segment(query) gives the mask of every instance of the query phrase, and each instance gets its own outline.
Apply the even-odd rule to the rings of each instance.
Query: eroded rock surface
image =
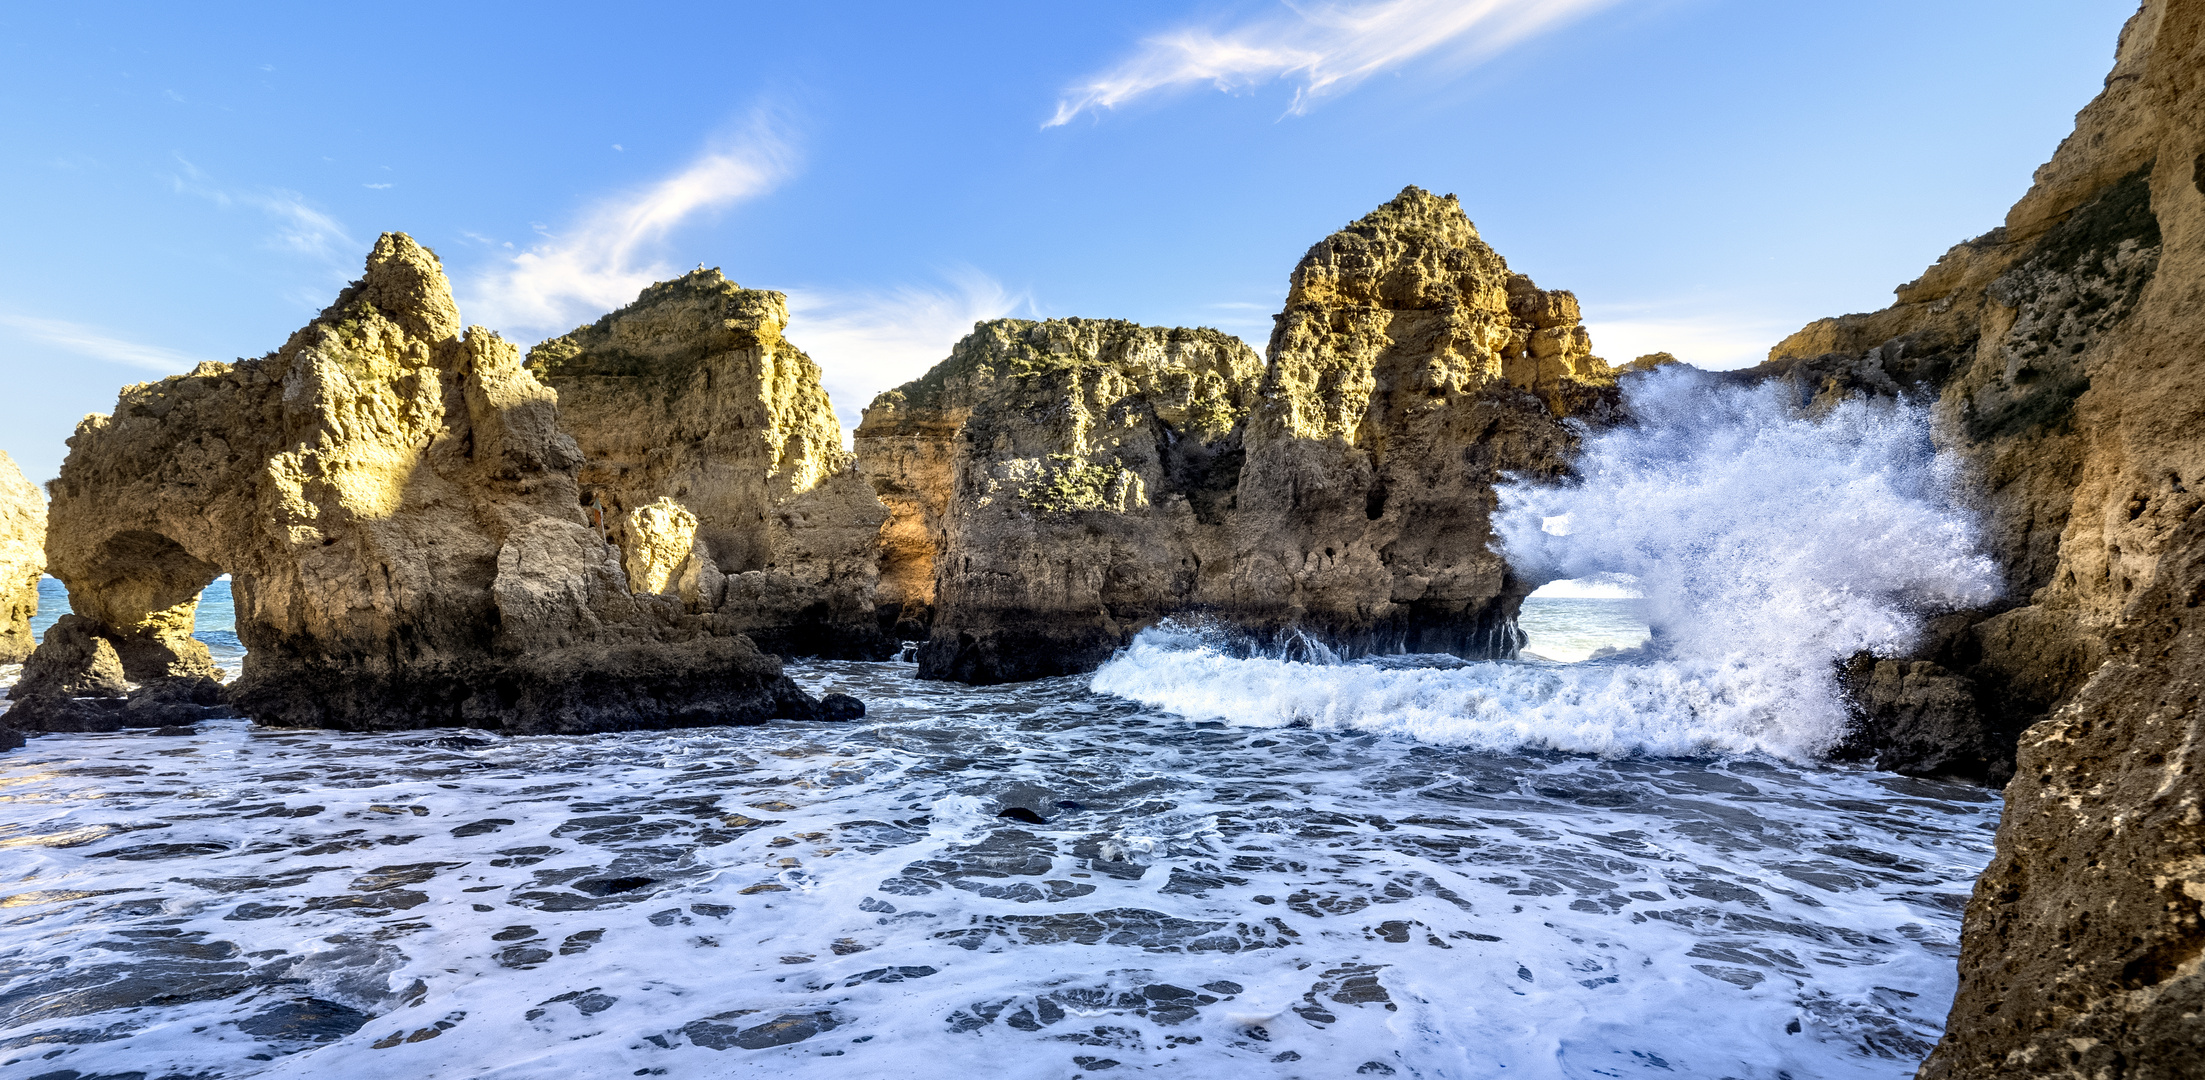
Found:
[[[277,351],[256,360],[203,364],[190,374],[125,388],[114,413],[81,423],[53,491],[47,554],[88,637],[109,648],[130,682],[184,679],[188,687],[153,699],[197,705],[212,665],[190,633],[199,590],[220,573],[232,573],[238,635],[250,652],[229,701],[263,723],[369,729],[465,724],[526,732],[570,732],[761,720],[816,709],[728,619],[690,611],[679,597],[631,593],[619,551],[585,520],[576,475],[583,455],[558,425],[556,395],[522,367],[517,348],[478,328],[463,328],[436,256],[402,234],[384,234],[368,259],[366,275]]]
[[[5,452],[0,452],[0,663],[19,663],[29,656],[36,645],[28,621],[37,613],[39,581],[44,571],[45,499]]]
[[[1119,320],[1060,319],[1042,322],[1003,319],[981,324],[925,377],[875,399],[855,437],[861,464],[891,514],[882,534],[881,604],[909,628],[933,620],[919,659],[922,676],[988,683],[1091,670],[1141,627],[1199,603],[1203,537],[1227,517],[1240,458],[1239,432],[1262,369],[1252,348],[1215,330],[1145,327]]]
[[[1504,471],[1542,479],[1562,476],[1577,442],[1565,419],[1607,422],[1616,414],[1615,372],[1592,353],[1574,294],[1540,289],[1484,243],[1455,198],[1413,188],[1314,246],[1296,267],[1269,345],[1269,365],[1249,419],[1228,547],[1210,561],[1206,599],[1245,627],[1272,632],[1301,626],[1352,652],[1436,652],[1477,658],[1513,655],[1522,640],[1513,618],[1534,583],[1515,580],[1492,546],[1493,485]]]
[[[1995,855],[1965,914],[1960,985],[1945,1037],[1923,1068],[1923,1077],[2192,1077],[2205,1067],[2205,827],[2199,823],[2205,792],[2205,624],[2205,491],[2205,209],[2205,2],[2149,0],[2124,30],[2113,74],[2001,228],[1954,248],[1882,312],[1818,321],[1778,346],[1757,376],[1788,379],[1809,408],[1851,392],[1934,394],[1939,441],[1969,461],[2008,587],[2002,606],[1938,620],[1922,656],[1856,659],[1851,674],[1883,767],[2010,781]]]
[[[1264,364],[1235,339],[1214,331],[1152,328],[1101,320],[999,321],[983,324],[926,377],[877,398],[856,435],[861,466],[885,504],[879,604],[911,630],[931,623],[920,666],[924,676],[990,682],[1089,670],[1140,629],[1173,614],[1217,620],[1263,640],[1302,631],[1350,653],[1414,650],[1482,657],[1511,655],[1521,640],[1512,620],[1531,583],[1514,580],[1490,546],[1494,483],[1503,471],[1559,476],[1576,441],[1565,418],[1607,419],[1615,410],[1614,372],[1593,355],[1572,294],[1540,290],[1483,243],[1456,201],[1414,188],[1313,247],[1297,268]]]
[[[772,650],[814,655],[880,657],[894,651],[873,610],[878,559],[873,549],[886,511],[857,473],[813,362],[784,337],[789,318],[784,293],[741,288],[712,268],[647,287],[634,303],[529,351],[527,366],[559,395],[559,421],[583,451],[579,494],[591,523],[627,553],[632,585],[639,551],[658,542],[630,527],[640,513],[659,522],[665,503],[694,517],[693,535],[703,553],[681,595],[692,611],[714,612]]]

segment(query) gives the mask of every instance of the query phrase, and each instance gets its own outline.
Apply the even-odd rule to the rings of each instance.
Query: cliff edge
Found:
[[[2008,590],[2002,605],[1936,619],[1930,646],[1914,658],[1857,658],[1849,673],[1879,765],[1925,774],[2010,780],[1994,857],[1965,911],[1959,987],[1945,1037],[1922,1068],[1923,1078],[2199,1076],[2205,1042],[2205,714],[2205,377],[2205,96],[2205,1],[2149,0],[2123,30],[2114,72],[2001,228],[1955,247],[1880,312],[1821,320],[1781,343],[1753,377],[1786,380],[1808,407],[1851,393],[1934,395],[1938,442],[1970,464]]]

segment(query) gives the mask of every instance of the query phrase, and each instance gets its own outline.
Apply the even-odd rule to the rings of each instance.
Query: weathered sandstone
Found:
[[[1523,597],[1539,583],[1517,580],[1493,548],[1494,483],[1505,473],[1552,479],[1565,473],[1577,439],[1564,420],[1610,421],[1616,410],[1615,372],[1592,353],[1573,293],[1541,290],[1485,244],[1455,198],[1413,188],[1314,246],[1293,270],[1288,298],[1269,341],[1269,363],[1245,432],[1246,463],[1236,486],[1227,545],[1207,562],[1204,600],[1247,628],[1273,633],[1297,626],[1353,653],[1409,651],[1511,657],[1522,641],[1513,623]]]
[[[678,595],[692,612],[714,612],[770,650],[814,655],[881,657],[894,651],[875,614],[876,539],[886,512],[857,473],[813,362],[783,336],[789,317],[783,293],[739,288],[715,270],[702,270],[646,288],[634,303],[529,351],[527,367],[558,394],[559,422],[581,448],[580,498],[594,526],[625,551],[633,580],[640,551],[666,542],[632,525],[645,520],[670,527],[667,506],[691,517],[690,532],[700,550]],[[643,561],[671,556],[656,550]],[[645,591],[664,592],[656,579]]]
[[[2037,1076],[2125,1078],[2205,1076],[2205,738],[2205,513],[2205,122],[2205,1],[2149,0],[2124,30],[2113,74],[2001,228],[1952,249],[1882,312],[1818,321],[1778,346],[1757,376],[1788,380],[1808,407],[1854,392],[1933,395],[1940,442],[1969,462],[2008,589],[2001,606],[1939,618],[1921,656],[1856,659],[1849,676],[1867,720],[1864,742],[1887,768],[2009,781],[1995,856],[1966,910],[1959,987],[1945,1037],[1921,1071],[1929,1079]]]
[[[882,534],[881,605],[913,628],[931,616],[931,631],[919,657],[922,676],[989,683],[1092,669],[1140,628],[1197,604],[1200,534],[1226,514],[1239,459],[1238,426],[1247,412],[1262,365],[1251,348],[1220,331],[1144,327],[1118,320],[1059,319],[1043,322],[1003,319],[981,324],[924,378],[877,397],[855,436],[860,462],[891,514]]]
[[[1565,418],[1607,419],[1615,410],[1614,373],[1591,352],[1572,294],[1540,290],[1484,244],[1454,198],[1412,189],[1313,247],[1297,267],[1264,364],[1223,333],[1079,319],[983,323],[926,377],[877,398],[856,435],[860,465],[887,507],[877,603],[910,630],[928,624],[921,674],[985,683],[1091,669],[1140,629],[1170,615],[1201,616],[1267,641],[1303,632],[1351,654],[1413,650],[1483,657],[1511,655],[1521,640],[1512,620],[1531,583],[1515,579],[1491,546],[1492,485],[1503,472],[1559,476],[1576,442]]]
[[[0,451],[0,663],[21,663],[36,646],[28,621],[37,613],[39,581],[44,569],[45,500],[37,488],[24,477],[11,457]]]
[[[76,701],[82,684],[42,696],[30,676],[69,682],[71,668],[106,675],[109,654],[130,682],[187,679],[189,688],[162,697],[196,706],[212,669],[205,649],[190,636],[199,591],[222,571],[232,573],[239,636],[250,651],[230,702],[263,723],[367,729],[466,724],[522,732],[575,732],[814,715],[818,709],[726,618],[689,611],[678,597],[631,592],[619,551],[585,520],[575,474],[583,455],[558,426],[556,396],[521,365],[517,349],[480,328],[463,328],[436,256],[401,234],[384,234],[368,259],[366,275],[277,351],[256,360],[203,364],[190,374],[125,388],[113,414],[83,421],[52,491],[46,555],[76,611],[32,658],[10,719],[43,701]]]

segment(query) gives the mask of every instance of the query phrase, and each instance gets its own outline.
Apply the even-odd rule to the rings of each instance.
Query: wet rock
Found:
[[[240,1031],[272,1042],[314,1044],[332,1042],[354,1033],[375,1018],[371,1015],[338,1003],[315,998],[306,999],[275,1005],[234,1024]]]
[[[832,693],[820,698],[820,714],[822,719],[830,721],[847,721],[862,718],[866,713],[866,707],[862,701],[850,695],[838,693]]]
[[[124,667],[112,639],[92,620],[72,613],[61,616],[46,632],[38,650],[24,664],[23,672],[8,694],[11,699],[90,697],[122,699],[129,690]]]
[[[123,722],[130,727],[188,726],[199,721],[234,714],[225,704],[223,686],[211,677],[193,675],[173,677],[148,683],[131,692],[123,712]]]
[[[38,584],[45,567],[44,539],[46,515],[45,498],[4,451],[0,451],[0,664],[23,662],[36,645],[28,623],[38,610]]]
[[[768,1022],[745,1028],[719,1022],[746,1015],[747,1011],[720,1015],[686,1025],[681,1031],[693,1044],[716,1050],[742,1049],[755,1050],[793,1044],[841,1026],[842,1022],[833,1013],[825,1011],[783,1014]]]
[[[998,811],[996,817],[1029,824],[1044,825],[1048,822],[1034,811],[1025,807],[1013,806]]]
[[[125,700],[119,697],[64,697],[39,695],[16,701],[0,718],[0,722],[18,731],[69,733],[104,733],[120,731],[124,728]]]

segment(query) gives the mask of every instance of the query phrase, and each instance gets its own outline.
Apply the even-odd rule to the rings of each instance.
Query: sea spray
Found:
[[[1736,386],[1687,368],[1633,377],[1625,398],[1634,423],[1585,437],[1574,483],[1548,487],[1517,480],[1501,485],[1496,530],[1517,572],[1536,579],[1628,574],[1637,580],[1655,643],[1636,655],[1585,664],[1496,663],[1410,668],[1398,663],[1323,666],[1241,654],[1209,636],[1167,626],[1146,632],[1094,677],[1093,689],[1139,700],[1189,717],[1263,726],[1292,725],[1401,732],[1426,741],[1501,749],[1536,747],[1611,755],[1764,751],[1795,760],[1814,757],[1842,737],[1849,718],[1834,681],[1837,662],[1858,650],[1899,651],[1914,643],[1924,612],[1986,602],[1996,593],[1994,566],[1979,553],[1974,521],[1955,496],[1955,464],[1931,445],[1927,408],[1910,403],[1850,401],[1816,418],[1800,414],[1777,385]]]

